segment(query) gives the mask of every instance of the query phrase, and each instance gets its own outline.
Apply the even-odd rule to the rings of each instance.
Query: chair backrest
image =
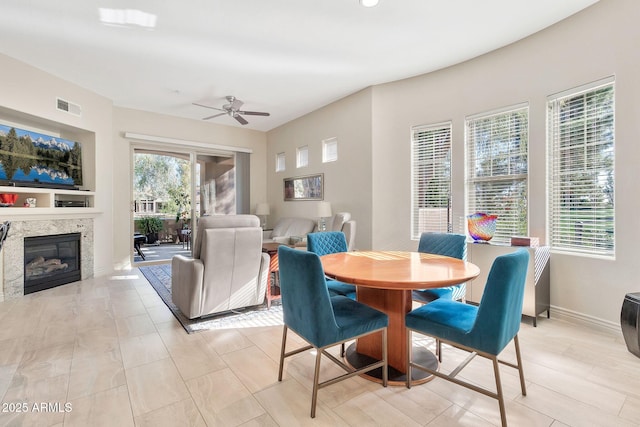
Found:
[[[254,215],[217,215],[200,218],[197,225],[197,235],[194,246],[194,258],[201,260],[204,267],[203,271],[201,305],[203,313],[219,312],[228,307],[235,308],[239,306],[246,306],[255,301],[259,304],[263,300],[265,292],[261,277],[263,260],[262,253],[262,231],[259,218]]]
[[[515,252],[497,257],[493,262],[479,306],[476,320],[472,329],[469,333],[471,341],[470,346],[495,355],[499,354],[518,332],[520,327],[526,277],[529,259],[529,252],[525,249],[520,249]]]
[[[319,347],[336,342],[338,329],[325,280],[324,271],[319,257],[315,253],[290,248],[283,245],[278,248],[278,256],[281,298],[283,309],[283,318],[285,325],[310,342]]]
[[[461,234],[443,233],[426,232],[421,234],[417,252],[436,254],[466,260],[466,236]]]
[[[193,248],[193,255],[195,259],[201,259],[202,243],[206,230],[213,229],[228,229],[249,228],[260,229],[260,221],[258,217],[254,215],[214,215],[214,216],[199,217],[197,225],[197,235],[194,241]]]
[[[340,231],[329,231],[327,232],[323,232],[311,233],[307,235],[307,250],[320,256],[328,254],[343,252],[347,252],[348,248],[346,238],[344,233]]]

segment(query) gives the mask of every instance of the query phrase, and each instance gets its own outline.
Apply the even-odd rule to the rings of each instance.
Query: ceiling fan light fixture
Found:
[[[378,5],[379,1],[380,0],[359,0],[360,5],[364,7],[374,7]]]

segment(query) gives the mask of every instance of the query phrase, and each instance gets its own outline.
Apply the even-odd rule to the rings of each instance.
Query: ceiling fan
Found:
[[[240,108],[244,103],[233,96],[225,96],[228,103],[219,108],[197,103],[192,103],[195,105],[221,111],[223,112],[206,117],[201,120],[207,120],[224,115],[229,115],[243,125],[249,124],[248,122],[242,115],[270,116],[270,113],[264,112],[248,111],[240,110]]]

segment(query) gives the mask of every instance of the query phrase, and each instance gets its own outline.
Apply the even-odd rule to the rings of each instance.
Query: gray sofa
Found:
[[[296,237],[305,238],[307,234],[313,232],[316,226],[316,222],[312,219],[295,217],[283,217],[278,220],[272,230],[265,230],[263,236],[263,240],[265,243],[270,242],[275,242],[283,244],[292,244],[291,238]],[[297,242],[293,242],[294,245]]]
[[[172,257],[172,300],[184,315],[191,319],[244,307],[262,304],[265,299],[270,257],[262,251],[262,231],[258,217],[251,215],[226,215],[199,218],[193,249],[193,259],[178,255]]]
[[[306,234],[313,232],[317,232],[317,225],[316,221],[307,218],[289,217],[283,217],[278,220],[272,230],[265,230],[263,237],[263,242],[274,242],[302,247],[306,247]],[[345,233],[349,251],[354,250],[356,226],[356,221],[351,220],[351,214],[347,212],[341,212],[335,214],[327,223],[327,231],[341,231]]]

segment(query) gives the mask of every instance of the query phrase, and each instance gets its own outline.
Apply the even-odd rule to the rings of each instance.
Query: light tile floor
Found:
[[[306,352],[286,361],[284,381],[276,381],[281,333],[281,326],[206,331],[188,336],[137,269],[119,275],[83,281],[0,303],[0,426],[292,426],[297,425],[336,426],[494,426],[500,423],[497,401],[439,379],[412,388],[386,387],[357,377],[320,390],[317,418],[309,419],[313,355]],[[521,395],[516,371],[504,366],[501,371],[510,426],[640,426],[640,360],[628,352],[620,334],[560,320],[540,318],[537,329],[523,322],[520,333],[528,395]],[[490,363],[478,358],[460,374],[467,379],[489,387],[494,385]],[[443,370],[450,370],[466,353],[445,346]],[[323,377],[340,373],[339,368],[327,361],[322,368]],[[514,353],[510,345],[502,356],[514,361]],[[418,341],[433,348],[433,342],[425,338]]]

